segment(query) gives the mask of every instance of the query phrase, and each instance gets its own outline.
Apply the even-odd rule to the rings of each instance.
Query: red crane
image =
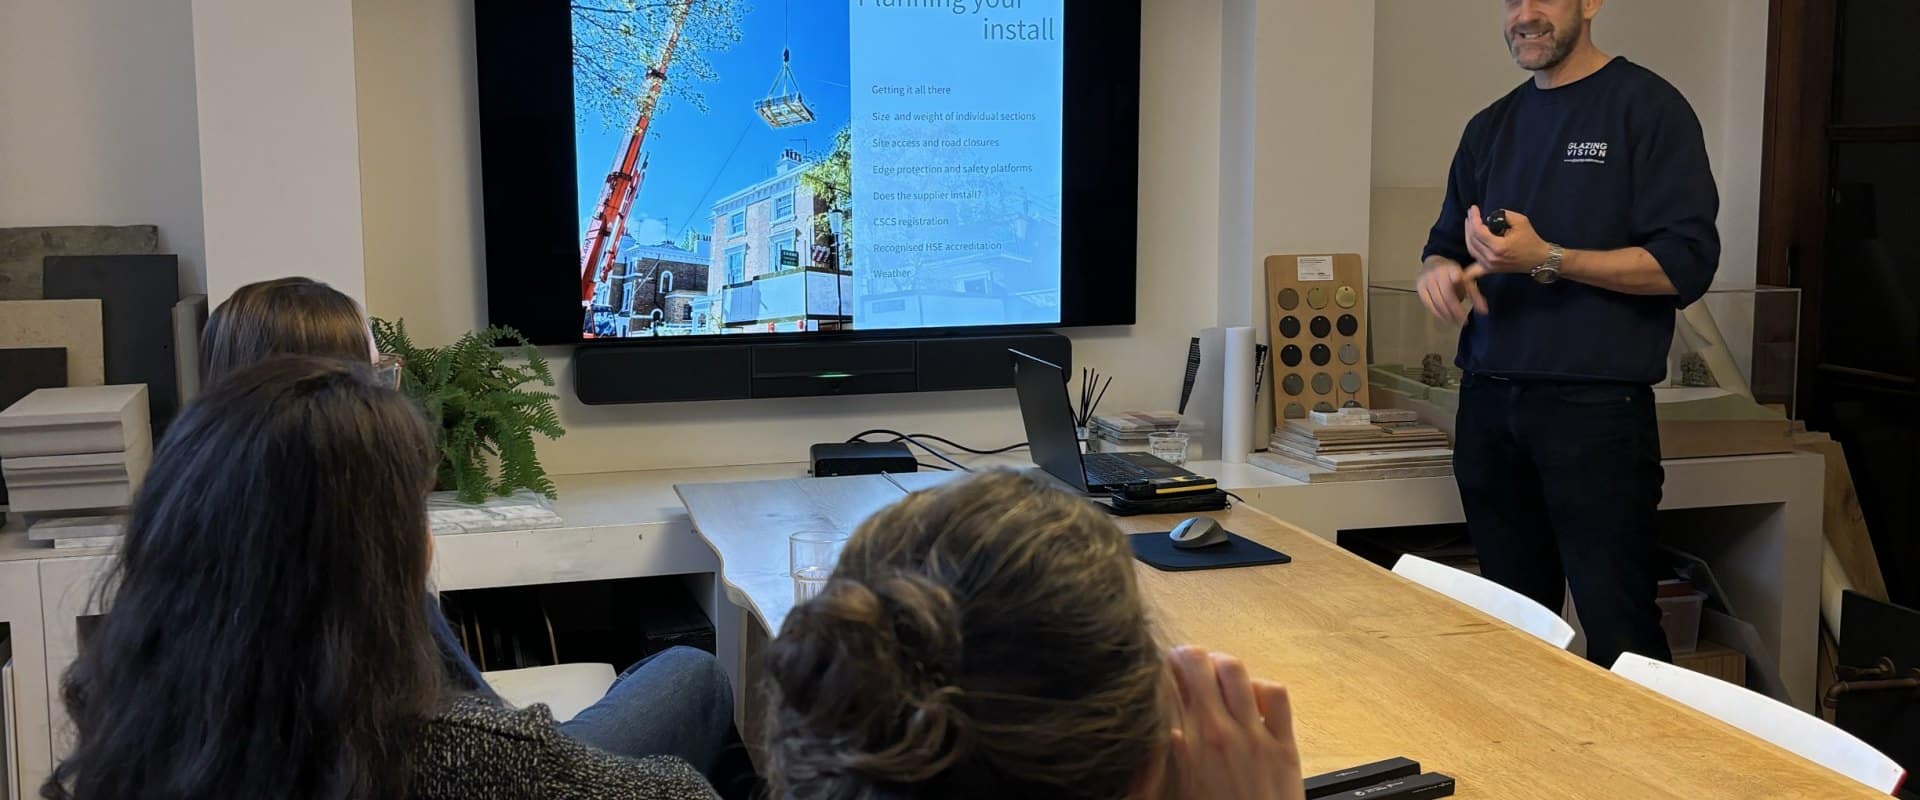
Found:
[[[646,73],[646,91],[638,104],[638,115],[609,174],[582,250],[582,306],[590,315],[593,298],[599,286],[607,280],[618,253],[618,241],[622,236],[634,200],[644,178],[646,163],[641,151],[655,109],[665,84],[668,67],[684,25],[695,0],[685,0],[675,5],[668,34],[657,63]]]

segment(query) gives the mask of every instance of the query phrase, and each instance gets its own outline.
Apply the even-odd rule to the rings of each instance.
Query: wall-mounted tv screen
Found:
[[[491,322],[515,326],[540,343],[693,340],[699,337],[892,336],[1131,323],[1134,312],[1139,45],[1139,0],[475,0],[488,295]]]

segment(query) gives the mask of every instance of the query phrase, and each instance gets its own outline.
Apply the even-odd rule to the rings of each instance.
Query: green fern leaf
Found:
[[[416,401],[439,432],[437,446],[442,461],[437,471],[442,488],[455,489],[463,501],[480,502],[489,494],[507,494],[523,488],[554,498],[556,489],[539,461],[534,436],[556,439],[565,434],[555,407],[557,395],[537,389],[556,385],[549,362],[516,330],[496,325],[469,333],[443,347],[422,347],[413,342],[402,320],[373,320],[376,346],[403,359],[403,390]]]

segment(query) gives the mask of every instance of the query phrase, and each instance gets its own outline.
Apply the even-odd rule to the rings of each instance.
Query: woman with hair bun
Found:
[[[1304,793],[1286,691],[1280,685],[1251,679],[1238,659],[1184,646],[1166,654],[1153,634],[1123,535],[1093,506],[1017,473],[993,471],[908,497],[874,515],[855,532],[822,594],[790,613],[766,657],[772,711],[766,738],[769,779],[777,797],[799,800],[1011,798],[1302,798]]]

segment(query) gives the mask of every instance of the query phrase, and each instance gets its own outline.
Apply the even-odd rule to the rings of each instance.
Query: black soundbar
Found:
[[[594,405],[891,393],[1004,388],[1012,386],[1012,367],[1006,351],[1013,348],[1066,367],[1071,363],[1071,343],[1066,337],[1053,333],[833,341],[637,345],[597,344],[576,348],[573,358],[573,389],[581,402]]]

